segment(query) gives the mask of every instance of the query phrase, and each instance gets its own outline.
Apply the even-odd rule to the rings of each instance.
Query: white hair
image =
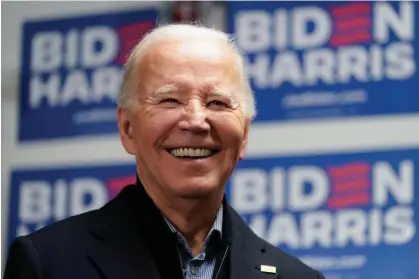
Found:
[[[164,41],[170,38],[182,39],[183,38],[201,38],[219,40],[224,42],[232,49],[237,61],[236,67],[239,72],[241,87],[243,92],[241,92],[243,97],[240,107],[245,117],[251,120],[256,116],[256,107],[254,95],[244,69],[244,60],[242,55],[235,43],[233,36],[227,34],[221,31],[203,26],[198,24],[170,24],[155,28],[142,39],[133,49],[127,59],[120,92],[118,98],[118,106],[126,109],[130,108],[133,102],[134,93],[138,87],[139,82],[137,72],[142,59],[150,46],[155,44],[160,41]]]

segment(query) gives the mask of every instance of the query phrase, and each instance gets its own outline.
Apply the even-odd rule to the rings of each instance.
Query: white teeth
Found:
[[[208,149],[202,149],[182,148],[177,148],[179,149],[174,149],[170,151],[173,156],[178,157],[206,157],[212,154],[212,151]]]

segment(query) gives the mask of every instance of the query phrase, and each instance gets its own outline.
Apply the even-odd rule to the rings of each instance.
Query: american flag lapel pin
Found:
[[[265,265],[261,265],[260,268],[261,272],[267,273],[276,274],[276,267],[274,266]]]

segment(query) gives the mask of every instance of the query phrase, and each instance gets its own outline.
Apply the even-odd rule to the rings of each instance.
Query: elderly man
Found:
[[[225,33],[199,26],[185,25],[169,25],[156,29],[145,37],[134,49],[127,62],[125,74],[118,102],[118,124],[122,143],[127,152],[135,156],[138,174],[137,183],[124,188],[118,196],[100,209],[58,222],[27,236],[18,238],[11,248],[4,278],[93,279],[132,279],[136,278],[153,279],[222,279],[226,278],[243,279],[315,279],[324,278],[321,274],[259,238],[250,230],[238,214],[228,204],[224,196],[224,187],[237,162],[244,157],[250,123],[255,114],[254,98],[244,73],[242,58]]]

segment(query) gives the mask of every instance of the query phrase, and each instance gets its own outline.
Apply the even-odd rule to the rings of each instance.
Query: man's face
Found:
[[[136,94],[138,102],[133,105],[130,112],[119,110],[119,123],[123,144],[128,153],[136,155],[138,171],[143,183],[152,185],[156,193],[184,198],[202,198],[223,193],[224,185],[231,174],[238,160],[244,155],[249,122],[245,118],[239,106],[243,96],[239,81],[239,77],[234,56],[230,48],[223,43],[207,40],[199,41],[198,40],[168,41],[155,47],[147,52],[137,73],[141,83]]]

